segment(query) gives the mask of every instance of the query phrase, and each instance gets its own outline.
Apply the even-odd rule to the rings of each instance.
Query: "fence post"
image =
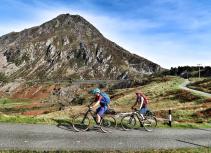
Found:
[[[169,109],[169,125],[171,128],[172,124],[172,118],[171,109]]]

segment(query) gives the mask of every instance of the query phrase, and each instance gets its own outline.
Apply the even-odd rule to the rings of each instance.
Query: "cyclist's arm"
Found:
[[[131,108],[133,109],[138,103],[137,100]]]
[[[107,105],[108,109],[110,109],[110,105]]]
[[[100,101],[97,101],[92,107],[94,108],[98,106],[100,103]]]

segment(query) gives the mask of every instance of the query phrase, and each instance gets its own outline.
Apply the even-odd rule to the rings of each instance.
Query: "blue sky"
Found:
[[[6,34],[12,31],[20,31],[24,29],[39,25],[63,13],[78,14],[82,16],[95,26],[106,37],[131,52],[139,55],[161,65],[162,67],[167,68],[178,66],[191,65],[195,66],[198,64],[207,65],[211,66],[211,1],[207,0],[135,0],[65,0],[0,0],[0,35]]]

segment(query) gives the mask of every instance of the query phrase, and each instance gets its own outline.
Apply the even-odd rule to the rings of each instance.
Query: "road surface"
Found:
[[[68,128],[65,126],[59,127],[51,125],[38,125],[22,124],[18,124],[0,123],[0,150],[5,149],[11,149],[50,150],[96,150],[107,149],[134,150],[152,148],[170,148],[193,147],[211,147],[211,129],[156,129],[152,132],[147,132],[143,130],[122,131],[121,129],[113,129],[111,133],[102,133],[97,130],[92,130],[85,132],[74,132],[70,127]]]

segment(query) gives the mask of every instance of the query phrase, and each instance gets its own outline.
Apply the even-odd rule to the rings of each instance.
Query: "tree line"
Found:
[[[171,69],[164,72],[164,75],[170,75],[179,76],[192,77],[190,76],[194,77],[199,76],[199,69],[200,71],[200,76],[204,77],[208,77],[211,76],[211,67],[209,66],[180,66],[178,67],[171,67]]]

